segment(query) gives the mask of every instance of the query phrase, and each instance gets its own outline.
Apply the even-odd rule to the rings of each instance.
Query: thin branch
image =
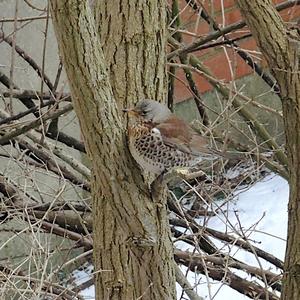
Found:
[[[59,236],[67,238],[76,242],[77,246],[83,246],[87,249],[92,249],[93,247],[93,243],[92,239],[81,235],[77,233],[61,227],[56,224],[53,224],[49,222],[43,221],[41,221],[41,228],[47,232],[58,235]],[[35,218],[30,219],[34,222],[36,222]]]
[[[47,16],[46,21],[44,34],[43,45],[42,62],[42,66],[40,74],[41,76],[41,94],[43,94],[44,86],[44,82],[47,81],[49,82],[47,84],[51,91],[55,92],[55,88],[52,84],[47,78],[45,81],[45,68],[46,56],[46,52],[48,36],[49,24],[50,12],[49,1],[47,4]],[[40,102],[42,105],[43,101],[43,98],[40,98]],[[51,86],[51,84],[52,85],[52,89]],[[50,87],[49,85],[50,83]]]
[[[16,42],[17,24],[17,19],[19,7],[18,9],[18,0],[16,0],[15,3],[15,20],[13,26],[13,35],[11,39],[11,52],[10,71],[10,78],[9,83],[10,81],[9,91],[11,92],[13,88],[14,75],[15,63]],[[12,114],[12,96],[11,93],[9,99],[10,101],[9,106],[9,110]],[[1,35],[0,33],[0,37],[1,39]]]
[[[82,234],[86,233],[86,228],[90,232],[92,232],[92,217],[91,213],[83,212],[77,212],[70,210],[64,209],[60,211],[43,211],[32,209],[29,213],[38,219],[43,219],[45,216],[48,222],[54,223],[58,225],[62,228],[66,228],[77,233]],[[84,224],[84,227],[81,225]]]
[[[88,180],[90,179],[91,173],[90,169],[88,168],[79,161],[73,157],[74,156],[68,154],[61,148],[60,148],[49,141],[45,140],[42,141],[42,136],[38,136],[35,132],[31,132],[26,135],[29,139],[30,139],[37,144],[39,144],[47,149],[69,165]]]
[[[194,221],[193,223],[189,225],[192,229],[194,234],[202,235],[200,234],[206,233],[212,236],[213,237],[229,243],[236,246],[248,251],[252,254],[252,250],[249,245],[249,241],[246,241],[240,238],[218,231],[214,229],[203,226],[197,224],[197,226]],[[283,270],[283,261],[282,261],[276,257],[269,253],[257,247],[253,246],[257,255],[258,256],[264,259],[278,268],[282,270]],[[180,226],[186,228],[186,222],[182,220],[176,219],[170,219],[170,224],[174,225],[175,226]]]
[[[247,104],[249,103],[250,104],[266,111],[272,113],[281,118],[283,117],[282,111],[278,110],[277,110],[265,105],[258,102],[253,99],[248,97],[237,91],[236,90],[229,87],[228,84],[216,79],[211,75],[207,74],[203,71],[201,71],[195,67],[193,66],[189,66],[186,61],[186,63],[180,63],[182,64],[176,63],[169,63],[166,65],[177,67],[177,68],[188,69],[195,72],[204,77],[212,84],[217,85],[219,85],[225,88],[229,93],[237,96]]]
[[[30,2],[28,1],[30,0],[23,0],[26,4],[34,10],[41,11],[41,12],[45,12],[46,10],[46,8],[42,9],[35,6]]]
[[[34,128],[40,125],[46,121],[50,119],[52,119],[62,115],[72,110],[73,109],[73,105],[71,103],[56,111],[44,114],[45,115],[40,118],[35,120],[26,125],[16,129],[8,133],[3,135],[0,139],[0,145],[3,145],[20,135],[25,133]]]
[[[61,132],[48,132],[47,131],[46,136],[54,140],[56,140],[66,145],[79,151],[83,153],[86,153],[86,151],[84,143],[79,141],[73,137],[64,133],[60,131]]]
[[[13,89],[18,89],[17,85],[16,85],[13,83],[11,83],[11,81],[9,77],[0,71],[0,81],[3,85],[9,89],[11,85],[12,85]],[[6,95],[6,97],[10,97],[9,91]],[[35,104],[32,101],[33,105]]]
[[[41,98],[45,99],[45,100],[53,98],[59,98],[60,101],[68,102],[72,101],[71,97],[69,93],[65,93],[57,92],[55,93],[45,92],[41,94],[39,91],[33,90],[21,90],[17,87],[15,86],[13,91],[12,92],[13,98],[19,99],[22,100],[29,99],[38,100]],[[8,85],[10,84],[6,85],[5,74],[0,74],[0,82],[1,82],[6,86],[10,86]],[[2,93],[3,97],[9,97],[9,92],[4,92]],[[1,75],[4,75],[3,79],[3,83],[1,79]],[[35,106],[34,102],[33,101],[33,106]]]
[[[76,291],[71,290],[60,285],[52,282],[46,281],[44,281],[38,278],[35,278],[29,275],[24,274],[22,271],[14,270],[11,269],[6,266],[0,266],[0,272],[2,276],[3,280],[10,280],[10,278],[14,278],[23,280],[25,283],[29,283],[30,286],[32,286],[32,294],[37,283],[42,284],[42,290],[47,294],[53,294],[58,297],[64,297],[60,299],[65,299],[70,300],[74,299],[83,300],[83,297],[77,295]],[[26,292],[31,293],[30,289]]]
[[[176,250],[175,253],[175,260],[176,262],[184,265],[194,272],[199,272],[204,274],[205,268],[212,279],[224,282],[232,288],[241,293],[253,299],[259,299],[280,300],[275,294],[271,292],[259,285],[253,282],[244,279],[236,275],[228,269],[224,269],[216,266],[210,265],[204,265],[202,259],[200,259],[192,253]],[[278,280],[278,278],[275,274],[274,281]]]
[[[196,293],[191,285],[187,279],[182,272],[177,264],[176,263],[174,267],[175,269],[175,274],[177,283],[182,287],[183,291],[187,294],[190,299],[191,300],[204,300],[204,298],[200,296]]]
[[[35,106],[25,111],[19,113],[10,117],[5,118],[1,120],[0,121],[0,125],[7,124],[11,123],[10,122],[18,120],[28,115],[29,114],[36,112],[42,108],[49,105],[54,104],[57,102],[54,100],[50,100],[46,102],[45,101],[42,105],[36,106]]]
[[[210,34],[205,37],[195,41],[195,42],[191,44],[186,46],[178,47],[178,48],[167,55],[167,59],[169,60],[175,56],[177,55],[178,56],[185,53],[190,53],[194,51],[200,46],[206,44],[206,43],[217,39],[225,34],[229,33],[236,30],[240,29],[246,26],[246,24],[243,20],[238,22],[230,25],[224,28],[217,32],[216,31]],[[288,1],[278,4],[275,8],[279,11],[281,11],[287,8],[295,6],[300,4],[300,0],[288,0]]]
[[[17,139],[20,149],[25,150],[25,154],[31,158],[36,160],[40,163],[42,163],[45,169],[51,171],[59,176],[64,178],[68,180],[77,186],[80,186],[84,190],[90,192],[90,186],[89,182],[84,181],[73,173],[68,168],[57,161],[53,159],[52,155],[51,155],[40,147],[35,146],[20,138]]]
[[[238,54],[246,63],[248,65],[274,90],[274,92],[280,96],[280,91],[279,87],[275,81],[267,74],[266,74],[260,66],[253,60],[251,56],[249,56],[247,52],[238,47],[238,45],[233,41],[229,40],[226,34],[222,35],[225,40],[225,41],[230,42],[233,47],[233,48]],[[186,0],[188,3],[190,5],[195,9],[197,13],[200,13],[201,17],[218,32],[222,31],[221,30],[221,29],[217,23],[208,13],[204,6],[200,3],[200,8],[198,7],[194,1]]]
[[[11,90],[3,93],[3,96],[6,97],[11,97],[11,94],[15,99],[15,91],[12,91],[10,88],[11,85],[13,88],[14,89],[19,89],[19,87],[17,85],[10,81],[10,80],[5,74],[0,71],[0,82],[9,89]],[[35,105],[35,104],[30,97],[19,97],[20,101],[26,108],[30,109],[36,106]],[[33,112],[33,113],[36,117],[40,117],[39,116],[38,112]]]
[[[21,205],[25,207],[25,206],[30,205],[36,205],[37,202],[38,201],[31,196],[25,193],[27,197],[26,201],[25,198],[20,196],[20,193],[16,187],[2,174],[0,174],[0,191],[7,199],[8,200],[3,202],[9,206],[17,207]]]
[[[285,154],[273,138],[266,129],[249,110],[245,108],[242,102],[235,96],[232,100],[232,104],[238,113],[246,120],[250,127],[256,131],[259,135],[266,143],[275,153],[275,155],[278,160],[283,166],[287,167],[287,158]],[[214,78],[210,72],[195,55],[190,55],[190,59],[189,62],[192,67],[186,65],[182,65],[183,68],[187,68],[192,69],[199,73],[199,74],[204,76],[209,82],[211,84],[222,94],[225,99],[229,99],[229,92],[218,80]],[[172,42],[176,44],[178,42],[173,39]]]
[[[43,16],[39,16],[27,17],[19,18],[18,17],[17,22],[23,22],[36,20],[45,19],[47,18],[47,15],[41,15]],[[0,18],[0,23],[13,22],[15,21],[15,18],[2,18],[1,20]]]
[[[52,89],[53,91],[53,84],[52,84],[50,79],[43,71],[35,61],[35,60],[28,55],[20,46],[16,45],[15,44],[15,49],[18,54],[33,68],[41,79],[44,80],[44,81],[51,91]],[[13,39],[10,37],[5,37],[3,33],[0,33],[0,39],[2,39],[8,44],[11,46],[13,46]]]

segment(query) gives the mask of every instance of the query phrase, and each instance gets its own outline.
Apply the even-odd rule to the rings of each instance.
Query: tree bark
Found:
[[[283,290],[281,298],[286,300],[295,299],[300,299],[300,78],[299,65],[300,61],[299,56],[300,42],[299,31],[287,28],[283,21],[270,0],[237,0],[238,4],[251,31],[267,61],[271,71],[280,86],[286,139],[286,146],[288,158],[290,192],[290,196],[288,208],[288,236],[285,260],[285,269],[283,283]]]
[[[95,21],[109,73],[111,83],[116,100],[121,105],[129,105],[136,102],[141,99],[146,98],[154,99],[162,102],[166,101],[167,84],[166,79],[166,69],[165,65],[166,57],[166,5],[165,0],[151,1],[138,0],[134,1],[114,0],[116,1],[95,0]]]
[[[74,107],[79,120],[87,151],[92,163],[92,190],[94,223],[93,228],[96,299],[175,299],[175,284],[173,264],[173,252],[168,223],[165,194],[157,201],[153,201],[139,171],[135,168],[126,145],[124,122],[121,118],[115,97],[118,101],[119,108],[123,107],[124,102],[135,102],[138,97],[154,97],[162,100],[164,96],[165,75],[164,68],[165,26],[163,22],[165,11],[161,1],[147,1],[148,11],[144,1],[135,1],[135,6],[119,5],[118,10],[123,23],[118,25],[119,19],[110,19],[116,1],[103,1],[107,18],[103,16],[96,23],[101,27],[106,28],[107,34],[97,33],[93,17],[86,0],[51,0],[52,18],[61,54],[69,81]],[[144,23],[149,13],[159,17],[160,24],[156,26]],[[117,40],[117,34],[124,32],[123,40]],[[119,27],[119,33],[115,32],[114,21]],[[100,45],[105,46],[105,59]],[[109,78],[110,76],[114,90],[114,97]],[[132,36],[127,34],[132,31]],[[103,40],[99,41],[99,35]]]

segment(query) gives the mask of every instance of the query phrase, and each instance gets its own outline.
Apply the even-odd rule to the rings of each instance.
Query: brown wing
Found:
[[[162,136],[163,142],[172,147],[177,148],[182,151],[190,154],[197,155],[205,153],[209,153],[207,146],[208,144],[206,138],[202,137],[197,133],[187,124],[182,120],[175,116],[172,116],[162,123],[155,126],[158,130],[159,129]]]

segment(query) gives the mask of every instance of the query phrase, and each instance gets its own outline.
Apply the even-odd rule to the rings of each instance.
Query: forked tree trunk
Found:
[[[285,261],[285,266],[283,282],[283,290],[281,299],[288,300],[300,299],[300,71],[299,67],[300,63],[300,42],[299,31],[288,29],[278,13],[274,8],[271,0],[237,0],[238,4],[251,31],[267,61],[270,68],[280,87],[284,121],[289,169],[290,196],[288,208],[288,236]]]
[[[164,69],[165,49],[165,8],[162,0],[142,1],[123,1],[102,1],[95,4],[96,18],[100,33],[96,32],[93,16],[86,1],[78,0],[50,0],[53,22],[61,54],[69,81],[75,110],[79,120],[88,154],[92,163],[92,189],[94,226],[93,230],[96,297],[100,300],[163,299],[175,299],[175,283],[173,265],[173,253],[166,208],[166,198],[163,194],[158,203],[152,200],[139,172],[134,165],[127,149],[125,137],[125,120],[122,120],[120,108],[124,106],[125,100],[130,104],[144,96],[163,99],[165,88],[165,73]],[[101,47],[105,48],[105,60]]]

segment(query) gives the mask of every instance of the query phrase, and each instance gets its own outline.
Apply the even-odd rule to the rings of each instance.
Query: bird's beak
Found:
[[[128,113],[129,117],[130,116],[138,117],[139,115],[140,114],[133,109],[126,109],[128,108],[121,110],[125,113]]]

